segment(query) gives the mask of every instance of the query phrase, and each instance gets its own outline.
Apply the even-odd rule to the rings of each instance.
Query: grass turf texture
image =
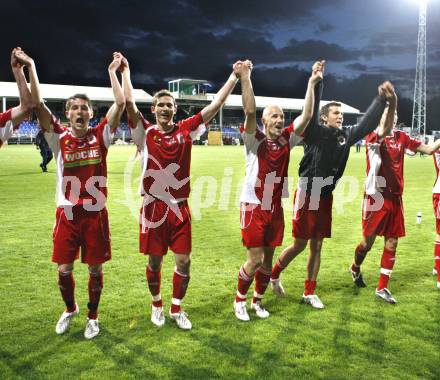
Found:
[[[57,336],[53,328],[64,307],[56,282],[56,268],[50,261],[54,215],[55,168],[53,162],[49,166],[49,173],[40,173],[38,151],[29,146],[6,146],[0,152],[0,379],[61,378],[271,378],[386,379],[439,378],[440,294],[431,275],[433,261],[434,223],[431,198],[434,170],[432,158],[406,157],[404,199],[407,235],[398,243],[397,260],[390,287],[398,302],[395,307],[375,299],[374,290],[378,279],[382,239],[378,239],[363,267],[367,289],[355,289],[348,271],[354,249],[361,237],[361,218],[360,207],[365,169],[365,153],[352,152],[345,174],[359,180],[355,200],[344,205],[344,213],[333,211],[333,237],[324,242],[317,292],[327,307],[321,312],[299,303],[305,274],[306,252],[302,253],[281,276],[288,297],[278,300],[268,288],[265,304],[271,315],[268,320],[258,320],[252,312],[250,324],[237,321],[232,311],[238,269],[245,259],[245,251],[241,244],[238,207],[235,202],[238,182],[244,175],[243,147],[194,147],[192,161],[192,196],[195,207],[196,198],[208,203],[207,192],[215,192],[216,203],[200,211],[202,219],[193,218],[193,248],[192,277],[184,305],[194,326],[191,332],[180,331],[168,318],[165,327],[158,329],[150,323],[150,300],[145,281],[145,258],[138,253],[138,224],[126,204],[130,197],[124,188],[124,171],[135,151],[133,146],[111,146],[108,158],[109,213],[112,233],[113,260],[105,265],[104,289],[100,309],[101,334],[91,342],[83,338],[87,299],[87,267],[77,261],[75,271],[76,295],[81,311],[65,335]],[[166,309],[170,306],[173,257],[169,253],[164,261],[162,289]],[[220,201],[221,183],[225,167],[232,168],[232,190],[229,202]],[[291,204],[286,202],[284,247],[291,243]],[[295,178],[303,148],[295,148],[292,154],[289,174]],[[137,160],[129,189],[136,190],[140,166]],[[202,176],[212,176],[218,179],[216,191],[211,182]],[[416,214],[421,209],[423,216],[422,225],[416,225]],[[141,199],[134,194],[131,202],[138,208]]]

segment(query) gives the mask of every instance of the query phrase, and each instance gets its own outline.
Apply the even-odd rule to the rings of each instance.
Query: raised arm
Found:
[[[360,140],[377,128],[386,105],[386,101],[392,101],[394,94],[394,87],[390,82],[386,81],[387,82],[382,83],[378,88],[379,95],[375,98],[358,125],[354,127],[349,139],[348,144],[352,146],[355,142]]]
[[[110,127],[113,133],[120,124],[120,119],[125,108],[125,98],[123,90],[117,76],[116,72],[121,66],[123,57],[121,53],[117,52],[113,52],[113,59],[108,68],[108,71],[115,101],[108,111],[106,117],[108,123]]]
[[[32,107],[32,103],[31,94],[29,89],[27,85],[26,78],[23,71],[23,64],[19,62],[16,56],[16,52],[21,51],[21,48],[17,47],[18,48],[13,49],[11,55],[11,66],[13,74],[17,84],[18,88],[20,103],[18,106],[13,108],[11,113],[12,119],[12,123],[14,126],[19,124],[25,119],[29,116]]]
[[[312,73],[309,79],[305,97],[305,102],[303,112],[296,118],[294,122],[295,134],[302,135],[305,129],[311,121],[314,114],[314,108],[319,109],[319,102],[317,106],[314,105],[315,101],[315,87],[317,87],[317,84],[322,81],[324,72],[325,64],[325,60],[321,60],[314,63],[312,67]]]
[[[386,109],[386,113],[385,120],[381,121],[378,130],[378,134],[379,138],[383,138],[385,136],[389,135],[395,125],[397,104],[397,96],[393,90],[393,96],[389,101],[388,107]]]
[[[133,86],[131,80],[131,74],[129,64],[127,59],[123,56],[121,65],[122,75],[122,84],[125,97],[127,113],[128,113],[128,117],[132,123],[135,128],[139,120],[139,112],[137,107],[135,101],[133,93]]]
[[[239,78],[241,84],[242,94],[242,100],[243,108],[245,115],[245,120],[244,124],[245,132],[251,134],[255,133],[257,127],[256,116],[256,104],[251,79],[251,73],[253,66],[251,61],[247,60],[244,62],[239,61],[235,64],[236,74]]]
[[[423,153],[424,154],[431,155],[435,153],[436,151],[440,149],[440,139],[429,144],[425,144],[423,143],[417,148],[417,152]]]
[[[31,92],[32,104],[33,108],[36,112],[39,123],[39,127],[46,131],[52,131],[51,118],[51,113],[47,106],[45,105],[40,92],[40,86],[35,63],[33,59],[20,49],[15,52],[15,56],[18,61],[22,64],[27,67],[31,86]]]
[[[238,78],[235,72],[237,62],[233,67],[234,69],[226,82],[223,86],[218,92],[213,100],[209,105],[202,109],[201,114],[204,122],[206,123],[210,121],[217,113],[223,105],[230,94],[233,90],[238,80]]]

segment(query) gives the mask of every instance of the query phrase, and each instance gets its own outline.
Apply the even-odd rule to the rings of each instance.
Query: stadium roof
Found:
[[[74,94],[81,93],[86,94],[92,101],[113,102],[114,100],[113,93],[111,88],[103,87],[80,86],[68,85],[45,84],[40,85],[42,97],[46,100],[65,100]],[[18,90],[16,82],[0,82],[0,98],[13,99],[18,99]],[[134,92],[135,101],[138,103],[152,103],[152,96],[143,90],[139,89],[135,89]]]
[[[113,102],[114,98],[111,88],[103,87],[80,86],[68,85],[46,84],[40,84],[42,97],[46,100],[65,100],[74,94],[79,93],[84,93],[88,95],[92,101]],[[304,99],[283,98],[255,96],[257,109],[262,109],[269,105],[279,105],[284,111],[301,112],[304,105]],[[18,99],[18,89],[15,82],[0,82],[0,98],[13,99]],[[213,100],[216,94],[209,93],[202,95],[191,96],[191,95],[180,96],[176,93],[176,100],[193,100],[201,103],[202,106]],[[152,104],[152,96],[143,90],[135,88],[134,93],[135,101],[140,104]],[[227,98],[224,108],[235,109],[242,109],[242,100],[241,95],[232,95]],[[343,103],[342,103],[342,113],[357,115],[361,114],[360,110]],[[328,103],[329,101],[322,100],[321,105]],[[201,80],[200,82],[206,83]]]
[[[304,99],[269,97],[257,96],[255,97],[257,109],[263,109],[269,105],[277,105],[281,107],[285,111],[290,111],[301,112],[304,106]],[[230,95],[227,99],[225,104],[225,108],[242,108],[242,99],[241,95]],[[350,106],[344,103],[341,103],[342,105],[341,109],[343,113],[348,114],[359,115],[361,114],[360,110]],[[215,96],[215,94],[208,93],[206,96],[210,102]],[[322,100],[320,104],[323,105],[331,101]]]

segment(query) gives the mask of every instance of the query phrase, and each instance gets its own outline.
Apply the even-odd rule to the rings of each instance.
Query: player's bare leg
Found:
[[[319,309],[325,308],[317,295],[314,294],[316,286],[316,282],[320,267],[321,256],[321,252],[323,241],[323,239],[310,239],[310,249],[309,254],[307,260],[307,277],[305,281],[304,288],[304,293],[302,297],[303,302],[309,304],[313,307]]]
[[[437,288],[440,289],[440,234],[437,234],[436,237],[434,248],[434,264],[433,275],[437,275]]]
[[[74,293],[75,285],[73,274],[73,263],[66,264],[58,264],[58,282],[62,297],[66,305],[66,309],[61,315],[56,325],[56,334],[62,334],[67,331],[70,325],[72,318],[79,313],[79,308],[75,301]]]
[[[251,306],[251,309],[255,310],[257,316],[261,318],[265,318],[269,317],[269,312],[263,307],[262,301],[264,294],[269,284],[270,280],[273,259],[275,247],[264,247],[264,253],[262,265],[259,267],[255,273],[255,289]]]
[[[163,303],[160,290],[161,286],[161,269],[163,260],[163,256],[154,255],[150,254],[148,257],[148,261],[146,269],[146,276],[149,290],[151,294],[152,298],[152,307],[151,320],[155,325],[159,327],[163,326],[165,322],[165,318],[163,310]]]
[[[388,289],[388,283],[394,266],[398,239],[393,237],[384,237],[385,244],[381,260],[381,266],[379,282],[375,292],[377,296],[394,305],[396,302],[391,293]]]
[[[190,278],[191,253],[186,253],[184,254],[174,254],[175,258],[175,264],[176,264],[173,276],[173,293],[172,302],[170,310],[170,315],[171,319],[175,320],[179,328],[186,330],[190,330],[192,327],[191,321],[187,318],[187,314],[181,310],[181,303],[186,293]]]
[[[285,294],[284,289],[279,278],[282,271],[288,266],[290,262],[304,250],[307,245],[308,241],[307,239],[295,238],[292,245],[284,249],[278,258],[274,266],[273,265],[270,281],[272,289],[275,294],[279,296],[284,296]]]
[[[376,238],[376,234],[371,236],[364,236],[362,240],[356,248],[352,265],[349,269],[349,271],[356,286],[361,287],[366,287],[360,268],[367,254],[371,250]]]
[[[249,321],[249,316],[246,309],[246,300],[248,291],[251,285],[257,271],[261,266],[263,262],[265,252],[263,247],[256,247],[254,248],[248,248],[247,253],[247,258],[246,262],[242,265],[239,271],[236,297],[233,305],[235,314],[238,319],[244,321]]]
[[[88,290],[89,294],[88,313],[87,322],[85,330],[84,335],[87,339],[91,339],[99,334],[98,308],[101,294],[103,287],[103,274],[102,265],[100,264],[98,265],[89,265],[89,275]]]

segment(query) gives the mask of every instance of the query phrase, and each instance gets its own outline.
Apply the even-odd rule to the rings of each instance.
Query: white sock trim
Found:
[[[172,304],[180,306],[182,302],[182,300],[180,299],[172,298]]]
[[[247,297],[247,296],[245,293],[244,295],[242,294],[237,290],[237,294],[236,292],[237,297],[244,299],[248,298]]]
[[[381,268],[380,273],[388,276],[391,276],[392,270],[383,268]]]
[[[255,291],[254,290],[253,297],[260,299],[259,300],[263,299],[264,295],[260,294]]]
[[[152,298],[153,301],[156,302],[160,301],[161,299],[161,293],[156,294],[158,295],[153,295]]]

